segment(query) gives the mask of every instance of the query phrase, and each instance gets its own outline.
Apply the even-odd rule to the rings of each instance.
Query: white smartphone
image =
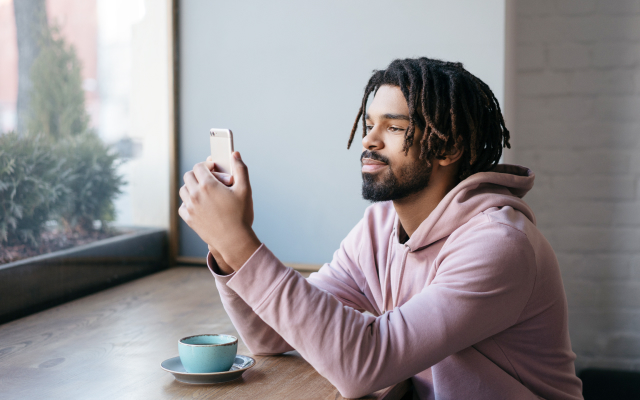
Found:
[[[227,129],[220,129],[212,128],[210,131],[210,140],[211,156],[217,167],[217,171],[227,173],[233,175],[231,155],[233,151],[233,135],[231,130]]]

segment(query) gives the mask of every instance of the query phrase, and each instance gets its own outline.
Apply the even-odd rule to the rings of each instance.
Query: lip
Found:
[[[387,167],[386,163],[380,161],[367,158],[363,158],[365,159],[362,159],[362,172],[365,173],[372,173],[377,172]]]
[[[238,340],[235,336],[223,334],[201,334],[197,335],[194,335],[183,338],[179,340],[179,344],[186,346],[193,347],[211,347],[228,346],[232,345],[237,344]],[[195,344],[185,343],[184,341],[192,338],[199,337],[203,336],[212,336],[225,337],[233,340],[225,343],[217,343],[199,344]]]

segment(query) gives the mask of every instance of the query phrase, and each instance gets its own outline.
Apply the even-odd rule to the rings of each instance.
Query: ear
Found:
[[[446,154],[444,159],[438,160],[439,165],[445,167],[453,164],[457,162],[462,156],[464,151],[462,147],[462,139],[460,136],[453,148],[450,152]]]

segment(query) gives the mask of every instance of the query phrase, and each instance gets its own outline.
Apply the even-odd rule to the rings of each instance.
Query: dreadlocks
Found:
[[[510,134],[506,128],[499,104],[493,93],[485,83],[464,69],[462,64],[426,58],[411,59],[395,60],[384,70],[375,70],[365,88],[364,96],[349,138],[348,149],[352,142],[361,117],[363,126],[363,137],[366,136],[365,110],[368,97],[383,85],[399,86],[407,102],[410,116],[410,124],[405,134],[403,148],[406,155],[414,141],[416,126],[425,132],[420,142],[421,149],[419,158],[425,160],[429,168],[431,159],[443,159],[456,145],[463,151],[459,175],[460,181],[475,173],[490,170],[499,162],[503,147],[510,148]]]

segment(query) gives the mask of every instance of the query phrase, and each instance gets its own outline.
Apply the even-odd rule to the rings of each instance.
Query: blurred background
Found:
[[[536,214],[538,226],[552,245],[558,258],[568,299],[570,331],[573,349],[578,354],[577,369],[587,366],[640,370],[640,1],[547,1],[516,1],[507,17],[507,36],[511,36],[507,50],[507,86],[506,101],[513,113],[508,116],[507,126],[513,130],[513,149],[505,153],[505,161],[529,166],[536,174],[534,188],[525,198]]]
[[[169,91],[167,84],[169,69],[168,9],[163,2],[146,2],[142,0],[17,0],[15,8],[12,0],[0,0],[0,132],[41,133],[63,123],[43,114],[49,113],[57,115],[75,113],[78,120],[87,119],[81,132],[62,132],[61,137],[92,131],[117,155],[115,175],[122,178],[115,195],[103,193],[113,201],[114,211],[107,219],[119,226],[153,226],[169,228]],[[84,109],[69,111],[73,91],[79,89],[85,96],[77,100]],[[50,107],[39,107],[33,97],[42,98]],[[45,125],[33,127],[35,120],[49,119]],[[32,69],[34,64],[43,63],[40,74]],[[50,43],[50,38],[59,40],[58,45]],[[80,87],[72,85],[77,79]]]
[[[241,1],[237,2],[178,0],[176,25],[172,25],[170,1],[139,0],[0,0],[0,163],[0,174],[8,173],[12,154],[31,154],[38,135],[59,154],[90,152],[103,156],[68,165],[89,165],[95,172],[73,182],[41,183],[41,193],[56,195],[76,206],[47,204],[33,210],[48,210],[29,224],[21,213],[3,211],[4,249],[50,230],[97,231],[154,227],[168,230],[177,247],[177,261],[202,262],[207,246],[185,225],[171,225],[172,185],[182,185],[181,175],[208,155],[208,130],[213,127],[233,129],[236,146],[249,166],[254,192],[256,234],[284,261],[314,268],[327,261],[369,204],[360,199],[359,142],[348,152],[345,145],[367,80],[374,69],[385,67],[394,58],[425,56],[463,62],[466,68],[489,84],[502,104],[513,147],[505,152],[504,162],[525,165],[536,173],[535,187],[525,198],[537,214],[538,226],[557,252],[569,304],[571,338],[578,369],[597,367],[640,371],[640,0],[600,0],[382,1]],[[94,185],[84,198],[67,194],[80,181]],[[106,200],[87,211],[82,205],[97,197]],[[0,200],[8,204],[6,187],[0,187]],[[93,176],[106,177],[93,184]]]

